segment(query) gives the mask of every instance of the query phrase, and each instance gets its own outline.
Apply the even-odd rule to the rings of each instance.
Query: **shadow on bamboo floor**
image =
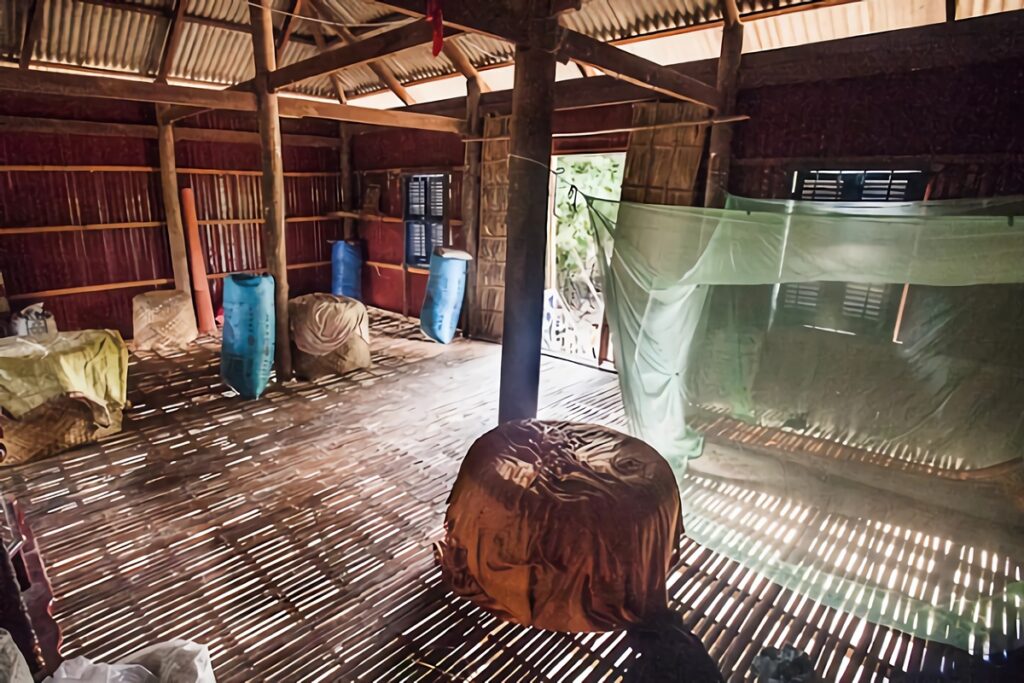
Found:
[[[218,381],[218,345],[212,339],[174,357],[134,357],[124,432],[95,445],[7,471],[1,486],[23,502],[49,567],[66,656],[85,655],[108,662],[144,645],[172,638],[187,638],[209,645],[219,681],[477,680],[620,680],[635,657],[623,633],[564,635],[505,624],[445,591],[432,560],[431,543],[439,537],[448,490],[470,442],[496,423],[499,346],[462,341],[443,347],[424,341],[407,321],[373,312],[374,368],[312,383],[273,385],[259,401],[242,401]],[[688,540],[669,583],[673,605],[716,657],[729,681],[747,680],[751,662],[762,646],[792,642],[808,647],[824,680],[886,680],[903,669],[941,669],[947,659],[966,655],[854,619],[804,600]],[[624,426],[615,375],[547,358],[542,369],[541,416]]]

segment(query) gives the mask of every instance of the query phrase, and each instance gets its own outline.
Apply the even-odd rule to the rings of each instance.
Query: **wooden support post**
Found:
[[[527,21],[533,34],[528,45],[518,44],[515,50],[515,74],[511,124],[507,226],[507,244],[499,416],[500,421],[533,418],[537,412],[541,353],[544,282],[552,122],[555,82],[555,38],[558,23],[554,19],[540,20],[541,12],[533,11]]]
[[[479,247],[480,183],[482,151],[482,142],[476,141],[482,136],[483,128],[479,105],[482,91],[479,77],[467,78],[466,118],[467,134],[470,141],[465,142],[465,167],[462,185],[462,202],[461,213],[466,249],[473,259],[468,263],[464,302],[463,331],[465,336],[470,337],[477,331],[477,262]]]
[[[341,204],[342,210],[350,213],[356,211],[354,176],[352,169],[352,150],[351,146],[352,138],[350,127],[342,122],[339,126],[339,134],[341,142],[340,153],[340,176]],[[343,238],[347,241],[357,239],[357,233],[355,221],[351,216],[346,216],[343,225]]]
[[[166,108],[162,105],[157,105],[158,145],[162,195],[175,288],[185,293],[191,298],[191,291],[187,251],[179,199],[175,155],[173,125],[162,120]]]
[[[285,242],[285,215],[282,146],[278,102],[277,96],[269,91],[268,76],[276,67],[270,0],[259,0],[259,5],[251,4],[250,9],[256,75],[254,87],[261,140],[263,223],[263,250],[267,269],[275,281],[275,313],[276,329],[275,360],[277,381],[286,381],[292,377],[292,362],[290,344],[288,306],[288,281]]]
[[[722,99],[722,105],[718,112],[718,116],[728,116],[734,113],[739,81],[739,71],[742,51],[743,33],[743,24],[739,22],[734,0],[725,0],[724,4],[727,8],[731,5],[732,9],[723,13],[726,18],[717,73],[717,87]],[[709,158],[704,205],[708,208],[724,208],[727,194],[733,131],[733,124],[719,124],[712,127],[709,146]]]

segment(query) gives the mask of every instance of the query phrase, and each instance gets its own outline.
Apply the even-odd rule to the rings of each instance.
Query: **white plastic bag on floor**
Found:
[[[21,652],[8,632],[0,628],[0,681],[5,681],[9,683],[32,683],[33,679],[28,666]]]
[[[142,666],[130,665],[95,663],[84,657],[77,657],[63,662],[50,678],[46,679],[46,683],[159,683],[159,679]]]
[[[64,662],[46,683],[216,683],[208,650],[205,646],[186,640],[173,640],[145,648],[124,658],[114,665],[94,663],[84,657],[78,657]]]
[[[185,640],[171,640],[166,642],[145,648],[122,659],[118,664],[129,664],[140,665],[157,676],[159,683],[216,683],[209,652],[206,646]]]

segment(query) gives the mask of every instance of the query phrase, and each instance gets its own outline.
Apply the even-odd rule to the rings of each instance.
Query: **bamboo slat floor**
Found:
[[[500,348],[461,340],[443,348],[423,340],[409,322],[373,312],[374,368],[340,377],[274,386],[258,401],[242,401],[218,381],[218,345],[211,339],[173,357],[133,356],[125,431],[98,444],[6,471],[1,487],[21,500],[48,565],[66,656],[85,655],[109,662],[144,645],[172,638],[185,638],[209,645],[220,681],[479,680],[620,680],[635,657],[624,634],[564,635],[504,624],[445,591],[431,557],[431,543],[439,538],[447,493],[470,442],[495,424]],[[825,681],[884,681],[904,670],[939,672],[967,654],[912,638],[808,601],[687,540],[669,583],[672,603],[719,661],[730,682],[748,680],[751,661],[762,646],[791,642],[808,651]],[[549,357],[543,362],[541,416],[624,426],[614,375]]]

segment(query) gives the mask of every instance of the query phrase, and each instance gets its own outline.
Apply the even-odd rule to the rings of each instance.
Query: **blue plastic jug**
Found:
[[[468,262],[472,258],[467,252],[445,248],[439,248],[431,255],[430,272],[420,318],[422,331],[433,340],[445,344],[451,342],[455,335],[463,302]]]
[[[362,252],[360,243],[356,241],[346,241],[340,240],[333,243],[332,250],[332,284],[331,293],[356,299],[361,301],[361,280]]]
[[[268,275],[235,274],[225,278],[223,299],[224,321],[221,355],[221,379],[244,398],[254,399],[260,396],[268,384],[274,358],[275,340],[274,278]]]

